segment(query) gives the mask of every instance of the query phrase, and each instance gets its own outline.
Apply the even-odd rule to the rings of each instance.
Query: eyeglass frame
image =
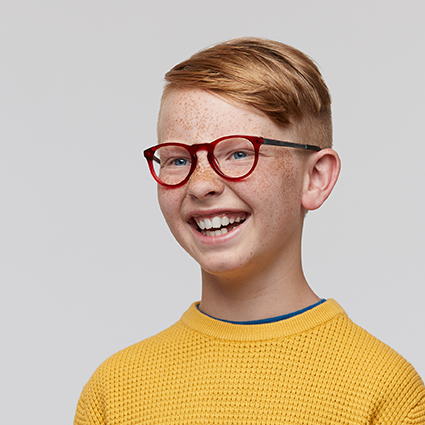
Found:
[[[230,181],[239,181],[248,177],[254,170],[258,162],[259,154],[259,150],[262,145],[268,145],[286,147],[308,150],[317,152],[323,150],[319,146],[306,144],[301,144],[292,142],[275,140],[262,137],[238,135],[231,135],[222,137],[211,142],[189,145],[176,142],[168,142],[151,147],[144,150],[144,156],[148,163],[149,169],[153,178],[161,185],[168,188],[177,188],[182,186],[187,183],[196,168],[198,159],[197,154],[198,150],[206,150],[208,162],[214,171],[221,177]],[[230,177],[224,174],[217,165],[214,155],[215,146],[221,141],[234,138],[243,138],[248,140],[253,144],[255,152],[255,158],[252,167],[248,173],[240,177]],[[180,183],[172,185],[162,182],[156,174],[154,168],[153,161],[160,163],[154,154],[160,147],[175,146],[185,148],[189,153],[192,160],[191,167],[185,179]]]

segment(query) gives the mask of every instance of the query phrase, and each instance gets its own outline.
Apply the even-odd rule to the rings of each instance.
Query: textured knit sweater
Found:
[[[226,425],[253,424],[323,425],[338,424],[350,425],[369,424],[425,424],[425,386],[412,366],[393,350],[353,323],[335,301],[329,300],[314,308],[294,317],[279,322],[257,325],[239,325],[220,321],[204,315],[193,304],[177,323],[159,334],[127,348],[112,356],[100,366],[85,387],[78,403],[75,421],[75,425],[208,424]]]

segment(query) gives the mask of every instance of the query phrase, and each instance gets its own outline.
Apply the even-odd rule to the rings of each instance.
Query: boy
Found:
[[[77,408],[75,424],[406,424],[425,424],[425,387],[413,367],[391,349],[351,322],[340,306],[334,300],[322,300],[310,288],[303,274],[301,263],[301,236],[305,213],[321,206],[332,190],[339,174],[340,159],[332,147],[330,96],[319,71],[311,60],[297,49],[269,40],[246,38],[226,42],[198,53],[168,72],[158,122],[158,145],[144,151],[151,171],[158,184],[158,197],[161,209],[173,235],[185,250],[200,264],[202,271],[202,300],[191,307],[174,326],[113,356],[101,365],[84,389]]]

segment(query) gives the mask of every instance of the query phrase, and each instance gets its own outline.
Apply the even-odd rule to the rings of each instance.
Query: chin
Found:
[[[209,259],[205,261],[195,259],[201,267],[203,274],[220,277],[220,278],[237,279],[243,279],[245,276],[252,275],[252,269],[247,262],[241,262],[239,258],[232,259],[227,256],[226,259]]]

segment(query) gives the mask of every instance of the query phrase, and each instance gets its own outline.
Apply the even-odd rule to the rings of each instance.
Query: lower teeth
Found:
[[[228,232],[227,228],[220,228],[222,229],[212,230],[213,231],[207,230],[201,230],[201,233],[205,236],[219,236],[227,233]]]

